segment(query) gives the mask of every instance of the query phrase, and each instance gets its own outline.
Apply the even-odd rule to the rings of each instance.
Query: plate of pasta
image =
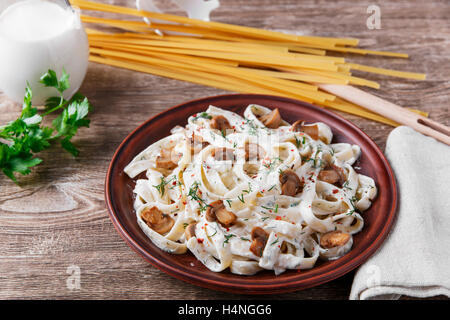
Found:
[[[111,219],[118,232],[130,246],[152,264],[169,274],[185,281],[208,288],[236,293],[265,294],[300,290],[332,280],[350,271],[366,260],[381,245],[395,218],[397,195],[395,179],[389,164],[375,143],[352,123],[331,112],[298,100],[262,95],[238,94],[212,97],[188,102],[172,108],[150,119],[133,131],[122,143],[114,155],[108,170],[105,187],[106,201]]]

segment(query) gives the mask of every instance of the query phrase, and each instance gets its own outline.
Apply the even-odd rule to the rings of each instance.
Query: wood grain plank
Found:
[[[116,148],[127,134],[146,119],[159,112],[187,100],[225,93],[221,90],[91,63],[81,91],[89,98],[95,107],[90,128],[81,130],[74,142],[81,152],[76,160],[56,146],[42,153],[43,163],[28,176],[20,178],[20,184],[16,185],[0,175],[0,294],[0,299],[24,298],[81,299],[250,299],[255,297],[226,294],[196,287],[170,277],[144,261],[124,243],[110,222],[104,204],[104,180],[108,164]],[[410,54],[409,60],[375,57],[345,56],[349,61],[371,65],[427,73],[427,80],[420,82],[358,73],[381,83],[381,90],[367,90],[397,104],[430,112],[430,118],[450,125],[450,83],[448,79],[450,72],[450,3],[446,1],[386,1],[381,4],[382,30],[368,30],[366,26],[366,9],[374,1],[225,0],[219,9],[213,12],[213,20],[309,35],[340,36],[361,38],[361,47],[373,49],[406,52]],[[266,299],[348,299],[353,273],[318,287],[294,293],[262,297]],[[383,149],[392,127],[341,113],[362,129]],[[13,103],[0,93],[0,124],[14,119],[20,111],[20,105]],[[81,273],[81,290],[71,290],[66,287],[67,268],[72,265],[80,266]],[[133,6],[134,0],[116,0],[104,2]],[[180,13],[175,6],[166,6],[170,13]]]

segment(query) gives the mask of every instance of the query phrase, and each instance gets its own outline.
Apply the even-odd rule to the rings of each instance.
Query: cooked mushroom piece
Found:
[[[294,196],[303,190],[303,184],[295,172],[289,169],[284,171],[280,174],[280,175],[279,179],[281,184],[281,190],[283,195],[292,196]]]
[[[246,143],[244,148],[245,150],[245,157],[246,161],[255,160],[259,160],[265,157],[265,152],[263,148],[257,144],[255,143]]]
[[[224,136],[226,134],[226,130],[231,129],[232,129],[232,127],[229,122],[224,116],[220,115],[216,116],[214,116],[211,120],[210,126],[212,129],[216,129],[222,132],[223,132]]]
[[[174,220],[168,215],[162,212],[156,207],[149,208],[145,208],[141,213],[141,217],[151,229],[160,234],[164,234],[171,230],[171,229],[174,224]]]
[[[165,149],[161,149],[160,155],[156,157],[156,167],[159,168],[163,169],[172,170],[176,167],[178,162],[182,155],[183,154],[176,153],[178,154],[171,154],[174,153],[169,150]]]
[[[291,127],[292,129],[292,131],[297,132],[302,132],[302,130],[301,130],[303,125],[305,121],[303,120],[298,120],[294,122]]]
[[[233,149],[230,149],[222,147],[223,148],[216,148],[212,151],[211,155],[213,156],[216,161],[223,161],[230,160],[234,160],[234,153]]]
[[[350,235],[339,230],[335,231],[334,231],[323,234],[320,240],[320,244],[323,248],[327,248],[329,249],[331,248],[345,245],[350,239]]]
[[[314,140],[318,140],[319,138],[319,130],[317,125],[304,125],[304,121],[302,120],[297,120],[292,126],[292,131],[297,132],[302,132],[307,134]]]
[[[327,201],[334,202],[338,201],[337,198],[331,195],[327,195],[323,198]]]
[[[339,180],[339,175],[335,170],[331,169],[324,169],[319,173],[318,178],[320,180],[328,183],[333,184],[337,183]]]
[[[213,222],[217,220],[223,227],[230,227],[237,219],[236,215],[232,212],[226,210],[222,200],[218,200],[209,204],[208,208],[206,212],[206,220],[210,222]]]
[[[331,164],[324,168],[318,175],[318,179],[325,182],[335,185],[342,186],[345,182],[346,181],[346,177],[345,173],[343,169],[333,164]]]
[[[251,232],[252,243],[251,243],[250,247],[250,251],[255,255],[259,257],[261,257],[263,253],[269,234],[263,229],[259,227],[254,227]]]
[[[185,229],[185,236],[188,241],[191,237],[195,237],[196,235],[195,231],[196,225],[195,221],[194,223],[190,223]]]
[[[287,253],[288,251],[288,247],[286,242],[284,241],[283,240],[280,250],[281,253]]]
[[[281,125],[282,119],[280,114],[278,108],[275,109],[271,111],[271,112],[259,117],[259,119],[266,127],[274,129],[278,128]]]
[[[193,133],[192,135],[188,140],[191,152],[191,154],[194,154],[199,152],[209,144],[208,142],[204,141],[202,137]]]

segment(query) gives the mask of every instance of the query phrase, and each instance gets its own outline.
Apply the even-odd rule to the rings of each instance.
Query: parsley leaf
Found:
[[[90,121],[86,118],[92,108],[87,99],[77,92],[69,101],[64,99],[63,92],[70,87],[69,80],[69,76],[63,69],[62,76],[58,79],[55,71],[49,70],[40,78],[40,82],[47,87],[54,87],[58,92],[60,96],[47,99],[46,104],[46,113],[39,114],[38,109],[32,105],[32,91],[30,86],[27,82],[21,114],[16,120],[12,121],[6,125],[0,127],[0,168],[5,175],[15,182],[17,182],[15,173],[26,175],[31,172],[31,168],[41,163],[42,159],[35,157],[35,153],[40,152],[50,147],[52,141],[59,141],[62,147],[76,157],[80,153],[70,140],[77,132],[80,127],[88,127]],[[52,123],[51,127],[42,125],[43,118],[47,115],[56,111],[62,108],[62,111]]]

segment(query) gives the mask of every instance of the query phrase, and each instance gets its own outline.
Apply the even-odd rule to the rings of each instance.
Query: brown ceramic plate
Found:
[[[280,97],[261,95],[239,94],[210,97],[192,101],[173,107],[149,119],[132,132],[121,144],[115,153],[108,169],[105,188],[107,205],[112,223],[128,245],[153,265],[172,276],[196,285],[228,292],[250,294],[269,294],[294,291],[315,286],[342,276],[362,263],[377,250],[389,232],[395,217],[397,201],[397,191],[394,175],[386,159],[378,147],[368,136],[352,123],[329,111],[316,107],[304,102]],[[279,109],[283,118],[291,123],[298,119],[314,122],[321,121],[330,126],[334,135],[333,142],[346,142],[359,145],[363,153],[356,166],[362,168],[358,171],[373,178],[378,188],[378,195],[370,208],[363,215],[365,223],[363,230],[354,236],[354,245],[350,252],[338,260],[327,262],[318,262],[313,269],[299,272],[291,270],[276,277],[272,271],[263,271],[253,276],[238,276],[227,271],[220,273],[212,272],[204,266],[191,254],[175,255],[164,252],[155,246],[141,230],[137,223],[133,205],[133,195],[134,181],[123,172],[124,167],[140,152],[149,145],[168,135],[171,128],[177,125],[185,126],[188,116],[207,109],[210,104],[241,114],[248,105],[252,103]]]

